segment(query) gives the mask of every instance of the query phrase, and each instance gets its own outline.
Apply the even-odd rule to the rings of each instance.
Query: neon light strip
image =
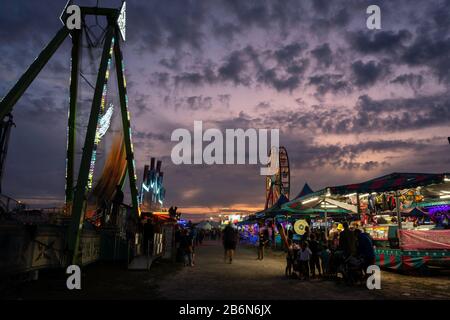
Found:
[[[93,179],[96,160],[97,147],[101,137],[101,117],[99,117],[96,131],[95,135],[93,152],[92,154],[87,185],[88,189],[92,189]],[[109,77],[110,72],[109,72],[111,64],[113,49],[115,40],[116,39],[112,38],[111,46],[109,51],[109,55],[105,77],[105,84],[104,82],[100,108],[102,116],[104,113],[107,96],[107,85]]]

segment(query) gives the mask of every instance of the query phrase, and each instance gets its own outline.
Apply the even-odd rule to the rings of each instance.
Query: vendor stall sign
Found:
[[[430,231],[416,230],[400,230],[400,246],[403,250],[432,249],[443,249],[450,250],[450,230],[434,230]]]
[[[294,225],[294,230],[297,234],[302,235],[306,232],[305,231],[306,227],[310,227],[309,226],[306,220],[300,219],[302,220],[297,220]]]

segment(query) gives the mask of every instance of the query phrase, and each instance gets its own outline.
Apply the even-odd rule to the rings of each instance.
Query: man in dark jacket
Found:
[[[364,260],[364,270],[367,270],[367,267],[373,264],[374,264],[375,258],[375,251],[373,245],[373,241],[370,235],[369,234],[358,229],[356,229],[355,232],[357,236],[357,240],[358,244],[357,247],[358,255],[362,257]]]
[[[339,234],[339,248],[343,251],[344,257],[353,256],[355,256],[357,252],[357,244],[356,237],[354,231],[350,230],[347,222],[344,222],[343,225],[344,230]]]

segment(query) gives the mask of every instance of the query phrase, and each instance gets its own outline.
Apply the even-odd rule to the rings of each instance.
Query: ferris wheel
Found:
[[[289,160],[286,148],[281,146],[278,150],[278,154],[276,153],[276,149],[271,150],[269,166],[273,163],[278,163],[276,172],[272,175],[266,177],[266,196],[265,209],[272,207],[277,201],[282,194],[289,200],[290,184],[290,173]]]

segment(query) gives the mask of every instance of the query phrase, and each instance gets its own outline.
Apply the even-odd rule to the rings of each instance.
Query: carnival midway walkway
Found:
[[[218,241],[210,241],[197,248],[195,267],[184,267],[172,277],[158,283],[159,294],[163,297],[173,299],[333,299],[450,299],[450,278],[446,276],[430,277],[425,277],[402,275],[390,272],[383,272],[381,280],[381,290],[369,290],[365,287],[359,286],[349,287],[343,284],[338,284],[334,281],[327,281],[316,279],[308,281],[297,280],[284,277],[285,257],[282,252],[268,252],[263,262],[256,260],[256,249],[248,246],[238,246],[235,258],[232,264],[224,263],[222,247]]]
[[[428,277],[407,275],[382,271],[381,290],[370,290],[361,286],[350,287],[331,281],[312,279],[307,282],[284,277],[285,257],[282,252],[268,252],[263,262],[256,260],[256,248],[243,245],[238,246],[235,258],[232,264],[224,263],[222,247],[220,241],[206,241],[203,245],[196,248],[196,265],[192,267],[184,267],[179,264],[161,261],[154,264],[150,271],[134,271],[126,270],[123,265],[94,264],[83,269],[81,290],[67,290],[65,283],[67,276],[63,270],[40,273],[39,281],[29,282],[1,293],[2,299],[181,299],[193,300],[202,299],[236,300],[241,299],[358,299],[450,299],[450,278],[447,274]]]

